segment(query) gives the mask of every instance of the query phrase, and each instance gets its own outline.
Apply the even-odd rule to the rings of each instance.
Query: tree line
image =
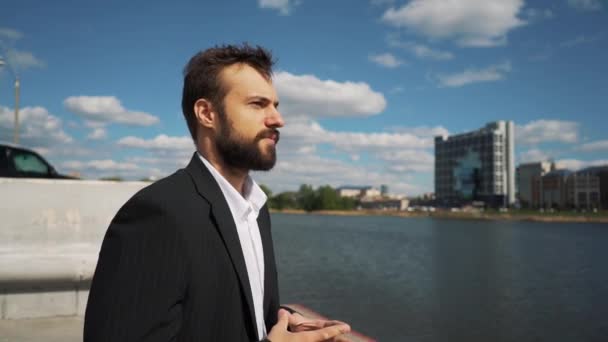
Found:
[[[298,209],[307,211],[326,210],[351,210],[356,208],[357,204],[357,200],[352,198],[343,197],[339,195],[337,191],[329,185],[321,186],[315,189],[310,185],[303,183],[297,191],[292,191],[284,192],[274,195],[270,189],[264,185],[260,186],[268,197],[268,204],[269,208],[278,210],[289,209]]]

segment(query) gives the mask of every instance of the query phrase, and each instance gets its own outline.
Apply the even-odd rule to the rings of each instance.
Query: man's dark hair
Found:
[[[194,111],[194,103],[201,98],[207,99],[219,111],[223,111],[223,100],[228,90],[223,86],[219,76],[221,71],[226,67],[239,63],[247,64],[269,79],[272,75],[273,57],[269,51],[259,46],[253,47],[245,43],[241,45],[226,45],[216,46],[200,52],[191,58],[184,70],[184,81],[182,97],[182,111],[193,139],[196,143],[197,122]]]

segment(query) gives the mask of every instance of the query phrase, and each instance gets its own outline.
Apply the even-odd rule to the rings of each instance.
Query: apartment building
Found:
[[[494,207],[509,206],[515,203],[514,131],[514,125],[512,121],[498,121],[490,123],[478,130],[450,136],[435,136],[435,192],[438,204],[446,206],[463,204],[478,201]]]

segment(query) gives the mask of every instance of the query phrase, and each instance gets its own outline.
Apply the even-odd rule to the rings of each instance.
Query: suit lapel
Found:
[[[274,277],[274,265],[273,246],[270,228],[270,220],[268,211],[265,205],[260,211],[257,221],[260,232],[264,254],[264,291],[263,306],[264,316],[267,317],[273,287]]]
[[[212,212],[219,232],[222,237],[226,248],[229,254],[234,268],[237,274],[241,288],[245,296],[249,312],[252,331],[257,332],[257,327],[252,295],[245,262],[236,226],[228,205],[223,195],[219,186],[209,171],[202,162],[196,152],[186,170],[191,176],[195,183],[198,193],[210,203]]]

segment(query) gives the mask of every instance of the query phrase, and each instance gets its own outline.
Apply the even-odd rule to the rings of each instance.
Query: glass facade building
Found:
[[[478,130],[450,136],[435,136],[435,192],[438,205],[446,206],[457,206],[474,202],[482,202],[486,205],[493,207],[511,206],[515,201],[514,132],[514,125],[512,121],[497,121],[488,124],[484,127]]]

